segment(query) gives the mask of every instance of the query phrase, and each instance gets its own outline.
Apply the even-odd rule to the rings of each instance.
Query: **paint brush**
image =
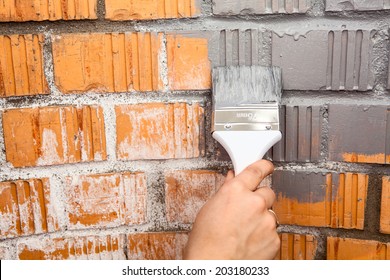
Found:
[[[232,161],[236,175],[252,163],[262,158],[267,151],[276,143],[280,140],[282,136],[279,130],[279,106],[282,94],[281,69],[274,66],[269,67],[257,66],[230,66],[226,67],[217,67],[212,70],[213,92],[213,130],[212,135],[225,149],[228,153]]]

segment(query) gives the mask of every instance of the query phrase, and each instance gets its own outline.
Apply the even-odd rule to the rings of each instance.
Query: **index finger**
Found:
[[[239,182],[244,186],[250,190],[255,191],[262,180],[273,172],[274,168],[273,164],[270,161],[266,160],[260,160],[255,162],[247,167],[239,174],[234,178],[234,180]]]

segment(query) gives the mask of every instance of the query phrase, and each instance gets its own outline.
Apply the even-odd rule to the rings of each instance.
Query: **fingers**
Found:
[[[234,180],[238,183],[244,186],[250,190],[252,191],[256,190],[257,187],[264,178],[273,172],[274,168],[273,164],[269,161],[265,160],[259,160],[252,164],[246,168],[239,174],[236,176]]]
[[[234,172],[231,170],[229,170],[226,177],[225,181],[229,181],[234,178]]]
[[[264,198],[266,209],[270,209],[275,201],[276,197],[276,196],[273,190],[269,187],[261,187],[255,191],[256,194],[261,196]]]

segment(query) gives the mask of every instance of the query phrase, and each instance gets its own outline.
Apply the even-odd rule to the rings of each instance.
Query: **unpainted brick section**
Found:
[[[282,14],[305,13],[310,7],[310,1],[306,0],[243,0],[239,1],[231,0],[213,0],[213,13],[217,15],[234,15],[241,14],[245,15],[250,14],[276,14],[280,13]]]
[[[183,250],[188,238],[188,234],[184,232],[157,232],[155,233],[137,233],[128,235],[128,240],[127,253],[128,259],[133,260],[179,260],[183,258]]]
[[[390,164],[390,150],[389,146],[390,140],[390,107],[385,105],[347,105],[331,104],[329,107],[329,160],[362,163],[369,163]],[[368,137],[370,135],[375,137]]]
[[[47,84],[43,69],[43,57],[42,52],[44,37],[42,34],[28,34],[26,35],[8,35],[0,36],[0,49],[2,50],[0,54],[0,97],[45,94],[49,94]]]
[[[97,106],[84,106],[79,108],[75,107],[68,106],[64,107],[48,107],[16,109],[6,110],[3,115],[3,125],[7,160],[15,167],[40,166],[92,161],[99,161],[107,159],[103,113],[102,108]]]
[[[194,17],[200,14],[199,6],[200,2],[199,0],[147,0],[139,1],[117,0],[105,0],[106,14],[106,18],[110,20],[144,20],[170,18],[183,18]]]
[[[58,88],[64,93],[103,92],[151,91],[163,89],[159,60],[162,40],[162,34],[152,33],[140,33],[90,33],[68,34],[56,35],[52,37],[53,43],[53,56],[55,76],[55,82]]]
[[[177,222],[186,224],[193,223],[199,210],[207,201],[219,188],[223,184],[224,176],[213,171],[201,170],[192,171],[188,170],[182,171],[173,171],[165,174],[165,179],[166,183],[165,188],[165,200],[167,221],[172,223]]]
[[[343,90],[353,90],[364,91],[371,90],[374,86],[374,80],[371,57],[373,41],[372,40],[375,31],[369,30],[347,30],[337,31],[315,30],[302,34],[297,34],[293,35],[273,33],[272,40],[272,64],[281,67],[283,72],[283,87],[287,90],[332,90],[336,91]]]
[[[320,113],[320,106],[291,106],[287,105],[280,108],[280,129],[282,133],[282,140],[275,145],[272,150],[272,157],[274,161],[297,162],[315,162],[320,160],[321,136],[322,119]]]
[[[59,229],[58,223],[56,219],[56,214],[50,203],[51,199],[49,181],[48,177],[41,179],[22,180],[6,182],[0,182],[0,239],[21,236],[45,233],[51,232]]]
[[[363,240],[346,238],[332,237],[327,237],[327,259],[330,260],[390,260],[390,243],[382,243],[377,241],[369,240]]]
[[[116,106],[117,150],[117,156],[119,160],[154,159],[187,158],[196,158],[204,155],[204,109],[197,103],[188,104],[184,103],[165,104],[161,103],[150,103],[146,104],[126,105]]]
[[[203,90],[211,88],[211,64],[208,55],[208,42],[207,38],[196,37],[179,34],[167,34],[167,43],[168,77],[169,89],[176,90]]]
[[[28,240],[19,242],[17,246],[17,255],[20,260],[112,260],[127,259],[124,253],[125,241],[125,237],[122,233],[118,235],[96,236],[78,236],[59,238],[54,238],[46,237]]]
[[[347,0],[349,1],[341,0],[326,0],[326,11],[349,11],[351,10],[356,11],[360,11],[379,10],[390,9],[390,1],[388,0]]]
[[[27,1],[3,0],[0,6],[0,22],[17,21],[15,22],[28,21],[41,21],[48,20],[52,21],[59,20],[69,20],[92,19],[96,19],[97,17],[96,10],[97,12],[97,0],[79,1],[81,0],[69,0],[65,1],[61,0],[31,0]]]
[[[69,219],[69,229],[79,229],[91,227],[110,227],[122,225],[138,225],[146,222],[146,201],[147,197],[146,180],[144,173],[125,173],[121,174],[111,174],[83,175],[75,177],[68,177],[65,190],[66,202],[66,212]]]
[[[383,233],[390,234],[390,177],[383,177],[382,180],[382,191],[381,202],[380,221],[380,231]]]
[[[310,235],[304,235],[289,233],[281,233],[279,235],[281,243],[279,252],[275,259],[278,260],[313,260],[315,256],[317,248],[318,243],[314,236]]]
[[[329,227],[333,228],[364,229],[364,214],[365,210],[368,185],[368,175],[351,173],[319,173],[284,171],[275,171],[273,178],[273,188],[276,194],[277,199],[273,208],[277,214],[282,224],[290,224],[306,226]]]

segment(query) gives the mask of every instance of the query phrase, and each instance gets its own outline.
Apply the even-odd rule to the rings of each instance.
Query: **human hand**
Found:
[[[271,162],[264,160],[260,160],[249,166],[235,177],[232,171],[229,172],[224,183],[214,196],[205,204],[199,212],[194,223],[187,245],[184,252],[184,259],[273,259],[279,250],[280,240],[276,230],[276,223],[275,216],[267,210],[271,208],[275,198],[275,193],[268,187],[262,187],[258,188],[258,186],[265,177],[272,173],[274,168]]]

